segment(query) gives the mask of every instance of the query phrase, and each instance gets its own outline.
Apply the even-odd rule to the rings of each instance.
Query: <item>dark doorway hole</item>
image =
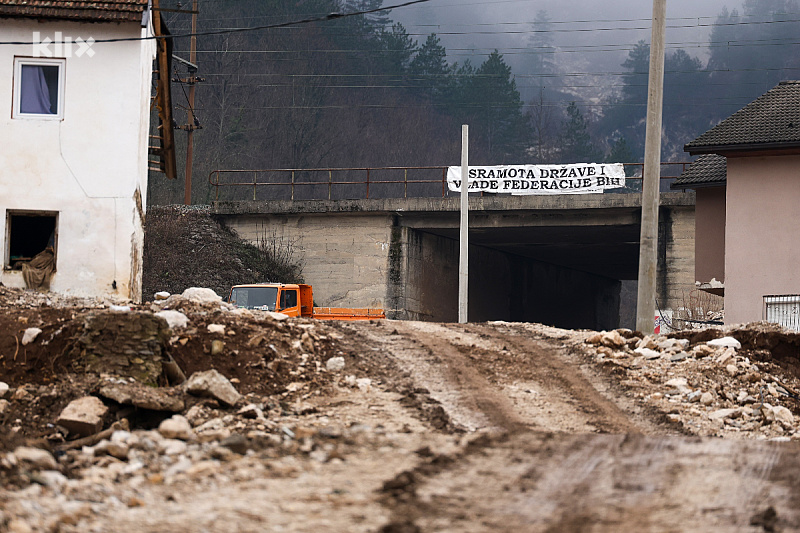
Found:
[[[56,252],[57,226],[57,213],[27,212],[16,212],[10,211],[7,217],[7,241],[6,268],[20,270],[22,264],[29,261],[38,254],[51,245]]]

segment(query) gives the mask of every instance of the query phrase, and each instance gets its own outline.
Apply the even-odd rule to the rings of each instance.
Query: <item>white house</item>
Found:
[[[0,215],[3,264],[0,282],[9,287],[25,287],[23,265],[52,245],[54,268],[49,285],[51,291],[79,296],[103,296],[141,300],[143,225],[146,197],[151,84],[156,42],[139,38],[151,35],[147,0],[112,0],[101,2],[26,0],[0,0]],[[93,41],[131,38],[135,40],[112,42]]]

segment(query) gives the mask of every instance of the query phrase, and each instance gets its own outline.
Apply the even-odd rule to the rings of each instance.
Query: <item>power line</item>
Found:
[[[405,7],[430,1],[431,0],[410,0],[406,2],[387,7],[348,13],[331,13],[324,16],[274,24],[250,27],[225,29],[209,30],[201,32],[194,32],[161,36],[152,35],[143,37],[116,38],[110,39],[95,39],[92,44],[103,43],[128,42],[187,37],[204,36],[255,31],[292,26],[316,22],[320,22],[372,13],[392,9]],[[0,45],[38,45],[42,43],[30,41],[0,41]],[[50,44],[66,44],[63,42],[50,41]]]

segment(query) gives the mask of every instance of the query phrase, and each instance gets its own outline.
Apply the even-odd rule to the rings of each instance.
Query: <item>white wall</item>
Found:
[[[58,230],[57,271],[51,284],[52,291],[82,296],[113,296],[140,300],[141,259],[143,240],[142,215],[136,201],[138,188],[143,211],[146,198],[149,101],[154,40],[114,43],[94,43],[94,56],[78,56],[66,57],[63,120],[11,119],[14,57],[33,57],[34,49],[29,45],[0,47],[0,212],[3,230],[0,234],[0,249],[6,250],[6,210],[59,211]],[[6,19],[0,27],[0,35],[4,41],[32,41],[34,31],[55,40],[55,31],[61,31],[63,36],[100,39],[140,36],[146,34],[139,24],[52,22]],[[24,287],[20,272],[1,271],[0,280],[7,286]]]

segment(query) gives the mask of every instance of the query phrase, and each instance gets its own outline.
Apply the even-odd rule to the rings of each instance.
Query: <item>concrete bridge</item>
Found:
[[[634,325],[640,222],[640,194],[596,194],[552,196],[487,196],[470,198],[470,254],[469,317],[471,321],[499,320],[540,322],[561,327],[604,329]],[[457,321],[459,198],[401,198],[397,199],[215,202],[213,210],[222,222],[250,241],[292,246],[297,259],[304,261],[303,278],[313,285],[317,306],[384,307],[389,318],[440,321]],[[687,292],[694,288],[694,193],[662,193],[659,223],[658,304],[663,310],[679,308]]]

